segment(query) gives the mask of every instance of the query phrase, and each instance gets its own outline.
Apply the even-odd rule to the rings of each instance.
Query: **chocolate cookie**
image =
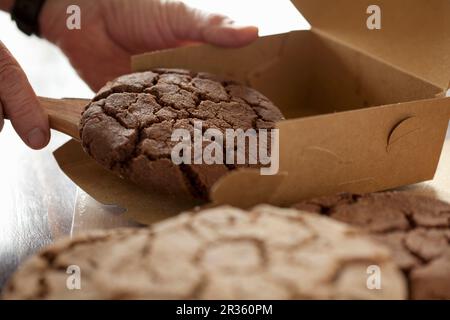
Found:
[[[159,190],[179,195],[192,195],[206,199],[211,186],[222,176],[237,166],[232,164],[187,164],[175,165],[171,159],[171,151],[180,141],[171,141],[171,135],[175,129],[185,129],[189,131],[193,140],[194,121],[201,121],[203,132],[210,128],[217,129],[224,134],[226,129],[273,129],[276,122],[283,119],[281,112],[263,95],[252,89],[227,79],[223,79],[206,73],[195,73],[184,70],[166,69],[159,69],[151,71],[123,76],[107,84],[95,97],[83,114],[80,126],[80,135],[84,149],[103,166],[119,174],[150,190]]]
[[[389,250],[359,231],[331,219],[290,209],[283,209],[267,206],[259,206],[249,211],[227,207],[221,207],[193,213],[186,213],[144,229],[120,229],[112,231],[93,233],[57,242],[26,262],[10,281],[4,293],[5,299],[403,299],[407,293],[404,278],[391,259]],[[377,265],[382,273],[381,290],[368,289],[367,267]],[[81,290],[67,290],[66,283],[69,276],[66,271],[69,266],[77,266],[81,272],[80,280]]]
[[[397,265],[403,270],[409,280],[410,299],[450,299],[450,205],[441,201],[426,197],[413,195],[401,192],[386,192],[362,195],[346,194],[318,198],[302,202],[293,206],[298,209],[323,214],[338,220],[357,226],[371,233],[379,240],[390,247]]]

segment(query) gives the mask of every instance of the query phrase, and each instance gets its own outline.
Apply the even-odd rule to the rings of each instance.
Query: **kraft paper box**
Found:
[[[278,105],[288,120],[277,123],[279,133],[280,172],[274,176],[261,176],[258,170],[247,169],[235,171],[222,178],[214,187],[211,193],[212,204],[229,204],[246,207],[262,202],[278,205],[286,205],[305,198],[341,192],[371,192],[389,189],[432,179],[436,170],[450,117],[450,98],[445,97],[450,78],[450,2],[446,0],[293,0],[294,4],[312,25],[312,30],[291,32],[261,38],[251,45],[237,49],[225,49],[204,45],[179,48],[140,55],[133,58],[133,70],[142,71],[157,67],[184,68],[229,76],[247,84],[262,92]],[[76,170],[71,162],[59,163],[72,179],[99,202],[124,206],[132,216],[167,216],[199,203],[180,203],[175,199],[163,199],[159,195],[146,193],[126,182],[112,176],[85,156],[84,161]],[[378,5],[381,9],[381,30],[369,30],[366,24],[369,5]],[[64,148],[59,153],[82,152],[80,147]]]

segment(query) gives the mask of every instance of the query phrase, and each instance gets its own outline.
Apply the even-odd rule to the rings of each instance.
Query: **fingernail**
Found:
[[[46,145],[47,141],[47,136],[43,130],[39,128],[34,128],[28,133],[27,140],[27,145],[33,149],[40,149],[44,147]]]

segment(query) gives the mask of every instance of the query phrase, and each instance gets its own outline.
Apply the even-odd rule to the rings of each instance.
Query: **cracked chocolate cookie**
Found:
[[[296,204],[294,208],[312,212],[320,213],[343,222],[357,226],[373,234],[375,238],[390,247],[397,265],[402,269],[409,280],[410,299],[450,299],[450,204],[430,198],[401,192],[386,192],[361,195],[351,194],[343,194],[313,199]]]
[[[7,299],[403,299],[407,293],[404,278],[393,262],[388,249],[357,230],[331,219],[290,209],[284,209],[267,206],[258,206],[248,211],[227,207],[222,207],[184,214],[144,229],[121,229],[104,232],[91,233],[71,239],[60,241],[50,246],[24,264],[7,285],[3,297]],[[368,280],[367,267],[377,265],[382,273],[381,290],[370,290],[367,286]],[[68,290],[66,284],[68,277],[67,268],[74,265],[80,267],[80,290]]]
[[[216,181],[230,170],[236,169],[236,164],[188,164],[175,165],[171,159],[171,151],[179,142],[171,139],[174,129],[187,129],[194,140],[194,122],[201,121],[203,133],[210,128],[219,130],[224,134],[226,129],[241,129],[245,131],[249,129],[271,129],[275,127],[275,123],[283,119],[281,112],[266,97],[254,90],[230,80],[204,73],[194,73],[186,70],[164,69],[157,69],[152,71],[123,76],[109,83],[101,89],[83,113],[80,125],[80,135],[84,149],[103,166],[149,190],[157,190],[178,195],[192,195],[199,198],[207,198],[209,190]],[[192,162],[195,156],[192,152]]]

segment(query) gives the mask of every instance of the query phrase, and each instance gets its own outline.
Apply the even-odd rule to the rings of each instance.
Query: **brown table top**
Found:
[[[13,131],[10,123],[6,123],[0,135],[1,160],[0,173],[0,289],[11,273],[23,259],[54,239],[70,233],[72,224],[77,187],[62,173],[52,155],[52,151],[69,139],[63,135],[54,131],[50,145],[44,150],[36,152],[29,149],[24,145]]]

